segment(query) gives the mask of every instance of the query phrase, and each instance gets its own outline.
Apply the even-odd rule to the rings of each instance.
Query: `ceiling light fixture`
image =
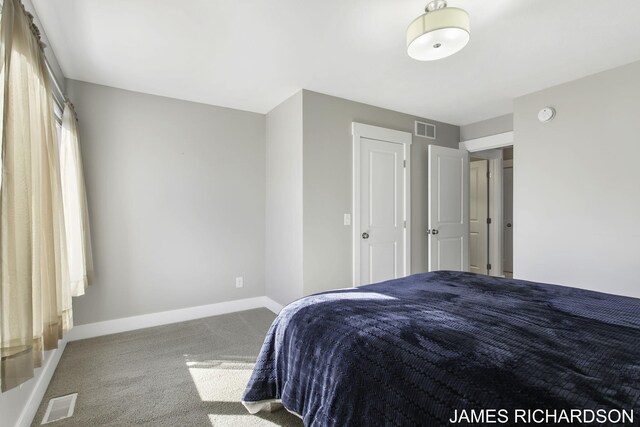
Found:
[[[457,53],[466,46],[470,38],[469,14],[464,10],[457,8],[448,8],[446,0],[436,0],[428,3],[424,14],[414,20],[407,29],[407,52],[409,56],[417,60],[428,61],[441,59]]]

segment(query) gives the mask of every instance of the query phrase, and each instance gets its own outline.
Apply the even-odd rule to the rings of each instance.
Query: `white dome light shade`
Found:
[[[466,11],[456,8],[443,8],[429,11],[416,19],[410,24],[407,30],[407,51],[409,56],[417,60],[426,61],[437,60],[454,54],[464,48],[470,40],[470,34],[469,17]]]

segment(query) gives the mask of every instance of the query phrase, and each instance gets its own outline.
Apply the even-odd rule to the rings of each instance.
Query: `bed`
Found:
[[[484,276],[463,272],[442,271],[411,276],[371,285],[322,293],[303,298],[285,307],[272,324],[243,397],[244,404],[252,414],[274,402],[279,402],[288,410],[300,416],[308,426],[393,425],[438,425],[524,422],[526,415],[532,425],[544,417],[545,423],[563,423],[571,415],[571,422],[585,423],[591,417],[596,421],[627,423],[640,421],[640,299],[612,295],[575,288]]]

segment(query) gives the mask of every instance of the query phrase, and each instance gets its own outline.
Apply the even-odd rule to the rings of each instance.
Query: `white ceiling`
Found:
[[[515,97],[640,59],[640,0],[603,1],[599,0],[449,0],[449,6],[465,8],[471,15],[471,43],[457,55],[435,62],[418,62],[406,56],[405,31],[410,21],[421,13],[428,0],[56,0],[32,0],[65,76],[73,79],[198,102],[265,113],[302,88],[460,125],[512,112],[512,102]]]

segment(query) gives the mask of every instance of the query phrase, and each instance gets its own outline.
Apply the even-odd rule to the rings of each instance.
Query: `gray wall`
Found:
[[[513,131],[513,113],[465,125],[460,127],[460,135],[461,141],[465,141],[497,134],[506,132]]]
[[[518,98],[515,102],[515,157],[517,164],[514,171],[514,274],[519,278],[556,283],[613,293],[640,297],[640,169],[637,162],[640,157],[640,103],[640,61],[632,64]],[[551,122],[542,125],[537,119],[537,112],[545,106],[555,106],[558,116]]]
[[[80,133],[91,219],[96,279],[85,296],[74,299],[74,314],[76,325],[168,310],[264,295],[265,201],[265,115],[256,114],[138,93],[70,80],[66,83],[69,95],[79,114]],[[235,289],[234,276],[244,276],[244,289]]]
[[[430,140],[414,136],[411,151],[412,255],[412,273],[427,271],[427,194],[427,145],[431,143],[457,148],[459,141],[459,128],[455,126],[305,90],[303,96],[304,124],[303,128],[304,222],[304,294],[352,285],[352,227],[343,225],[343,214],[352,212],[352,122],[359,122],[413,133],[415,119],[424,120],[437,124],[437,141]]]
[[[302,109],[302,90],[267,114],[266,123],[266,247],[265,294],[278,303],[284,304],[301,297],[303,290],[303,261],[302,257],[303,235],[302,212],[303,205],[302,148],[303,128]]]

